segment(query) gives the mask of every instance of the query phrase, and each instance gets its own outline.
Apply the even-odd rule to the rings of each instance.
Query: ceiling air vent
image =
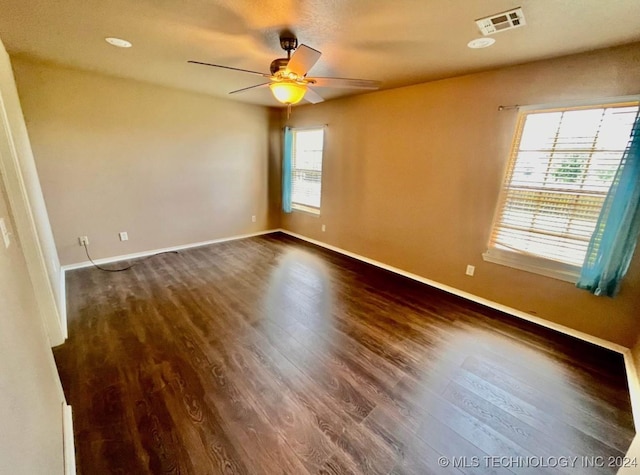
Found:
[[[476,23],[483,35],[490,35],[495,33],[520,27],[526,24],[522,8],[519,7],[514,9],[476,20]]]

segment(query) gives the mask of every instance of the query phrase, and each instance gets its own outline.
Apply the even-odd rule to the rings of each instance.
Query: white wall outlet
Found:
[[[87,246],[89,245],[89,241],[88,236],[82,236],[78,237],[79,246]]]
[[[322,224],[321,229],[322,232],[325,232],[326,230],[326,225],[324,224]]]
[[[256,215],[252,215],[252,222],[254,222],[255,224],[256,220]]]
[[[120,241],[127,241],[128,239],[128,233],[126,232],[121,232],[120,231],[119,236]]]
[[[466,270],[466,275],[470,276],[474,276],[475,270],[475,266],[471,265],[467,265]]]
[[[11,242],[10,237],[10,233],[7,228],[6,225],[4,218],[0,218],[0,231],[1,231],[5,246],[5,248],[8,248]]]

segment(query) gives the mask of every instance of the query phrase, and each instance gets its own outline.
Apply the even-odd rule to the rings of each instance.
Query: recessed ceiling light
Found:
[[[114,46],[121,48],[128,48],[132,47],[132,43],[126,40],[118,38],[112,37],[108,37],[104,40],[108,43]]]
[[[491,46],[497,41],[493,38],[486,37],[484,38],[477,38],[473,40],[472,40],[466,45],[470,48],[475,49],[485,48]]]

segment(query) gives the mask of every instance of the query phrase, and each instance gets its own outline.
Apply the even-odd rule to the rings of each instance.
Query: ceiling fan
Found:
[[[287,58],[276,58],[270,65],[270,74],[227,66],[197,61],[187,61],[191,63],[238,71],[256,75],[266,78],[268,82],[232,91],[228,94],[235,94],[255,89],[269,87],[275,98],[283,104],[290,106],[299,102],[303,99],[314,104],[324,100],[312,87],[350,88],[354,89],[377,90],[382,83],[372,80],[339,78],[321,77],[306,77],[308,72],[316,63],[323,53],[303,44],[298,46],[298,39],[289,32],[283,32],[280,37],[280,47],[287,52]]]

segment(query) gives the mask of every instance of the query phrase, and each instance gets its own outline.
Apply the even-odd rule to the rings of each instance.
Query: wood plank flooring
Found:
[[[78,473],[85,474],[475,474],[614,474],[633,437],[634,429],[622,356],[500,313],[279,233],[163,255],[141,262],[128,272],[106,273],[89,267],[66,274],[70,339],[54,351],[68,401],[73,406]]]

